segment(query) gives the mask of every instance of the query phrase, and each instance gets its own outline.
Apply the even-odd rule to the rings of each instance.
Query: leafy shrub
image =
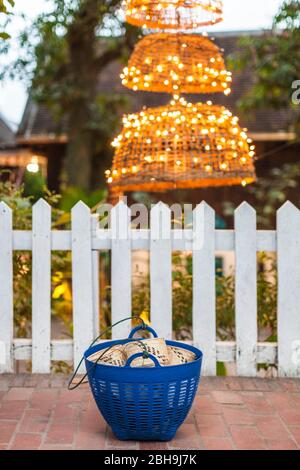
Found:
[[[31,274],[32,257],[31,252],[26,252],[14,251],[13,260],[13,268],[14,274],[13,278],[14,300],[14,324],[17,337],[29,337],[31,332],[31,283],[32,279]],[[24,195],[24,185],[18,186],[8,179],[0,179],[0,200],[6,203],[13,210],[13,226],[14,230],[31,230],[32,226],[32,205],[34,202],[34,197]],[[71,261],[69,253],[63,252],[52,252],[52,288],[53,292],[52,313],[59,316],[69,325],[71,320],[71,304],[70,299],[67,295],[57,296],[57,289],[61,289],[62,293],[62,286],[70,285],[71,273],[70,265]],[[66,227],[67,221],[63,212],[58,207],[60,196],[51,192],[44,188],[42,195],[45,200],[52,206],[52,219],[53,225],[58,226],[63,219]]]
[[[192,339],[192,300],[193,290],[192,259],[191,255],[186,255],[175,253],[172,260],[173,264],[173,287],[172,291],[173,299],[173,329],[178,339]],[[258,256],[258,261],[257,284],[258,328],[261,334],[267,335],[264,339],[276,341],[277,319],[277,279],[276,260],[272,256],[261,252]],[[218,339],[225,341],[235,340],[235,284],[234,267],[228,274],[224,275],[220,270],[216,270],[216,313],[217,335]],[[146,277],[141,275],[138,284],[133,291],[133,314],[137,315],[144,311],[150,313],[150,295],[149,276]]]

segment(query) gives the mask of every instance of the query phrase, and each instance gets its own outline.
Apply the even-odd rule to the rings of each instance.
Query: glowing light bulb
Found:
[[[26,168],[28,172],[33,173],[38,173],[40,168],[39,166],[38,159],[37,157],[32,157],[30,162],[27,164]]]

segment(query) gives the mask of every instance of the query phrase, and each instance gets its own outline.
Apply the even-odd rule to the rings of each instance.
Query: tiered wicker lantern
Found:
[[[183,188],[195,188],[211,186],[244,185],[253,182],[256,178],[253,160],[255,148],[244,129],[239,126],[238,119],[222,106],[215,106],[211,102],[194,104],[188,103],[179,94],[184,93],[204,93],[219,92],[230,93],[231,75],[226,70],[220,49],[206,37],[188,34],[178,31],[214,24],[222,19],[222,2],[218,0],[125,0],[126,20],[135,25],[161,29],[176,29],[178,33],[162,32],[145,37],[138,43],[121,77],[124,85],[133,90],[174,93],[173,99],[169,105],[156,108],[145,109],[137,114],[132,114],[124,117],[122,133],[114,140],[115,153],[112,169],[105,172],[111,193],[119,194],[128,191],[148,191],[155,192]]]
[[[223,20],[223,9],[221,0],[125,0],[124,3],[126,19],[127,22],[137,26],[142,26],[154,29],[172,29],[181,30],[194,29],[203,26],[213,25]]]
[[[123,85],[131,89],[156,92],[177,93],[212,93],[219,92],[230,93],[231,73],[226,70],[221,51],[213,42],[206,37],[189,34],[158,33],[145,36],[136,46],[131,56],[127,67],[125,67],[121,76]]]
[[[123,129],[120,135],[114,140],[115,154],[112,170],[106,172],[108,182],[113,192],[136,191],[162,191],[183,188],[192,188],[241,184],[245,185],[255,180],[255,172],[253,164],[254,149],[251,139],[247,138],[246,130],[241,129],[238,123],[238,119],[223,107],[214,105],[210,102],[206,103],[191,104],[180,98],[163,107],[145,109],[139,113],[125,116],[123,120]]]

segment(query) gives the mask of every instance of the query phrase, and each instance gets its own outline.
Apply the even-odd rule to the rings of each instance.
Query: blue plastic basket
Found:
[[[189,363],[171,366],[161,366],[155,356],[149,355],[156,366],[151,368],[131,367],[131,362],[136,358],[142,356],[142,352],[131,356],[124,367],[113,366],[101,363],[96,364],[87,359],[90,355],[116,344],[124,344],[131,340],[135,332],[143,327],[138,327],[133,329],[128,339],[117,341],[110,341],[89,348],[84,355],[88,377],[92,392],[98,407],[104,418],[112,429],[117,438],[121,440],[156,441],[164,441],[171,440],[179,427],[186,418],[191,407],[197,390],[200,377],[202,358],[202,353],[199,349],[183,343],[172,341],[167,341],[167,345],[183,348],[193,352],[197,359]],[[156,332],[147,326],[147,330],[157,337]]]

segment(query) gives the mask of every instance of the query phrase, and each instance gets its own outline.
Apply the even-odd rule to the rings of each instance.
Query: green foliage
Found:
[[[10,10],[11,9],[9,8],[14,6],[14,0],[0,0],[0,15],[4,15],[7,16],[11,14]],[[6,40],[10,38],[10,36],[7,32],[3,31],[1,25],[0,28],[0,39],[2,40]]]
[[[35,173],[31,173],[27,171],[25,171],[24,178],[24,196],[30,196],[32,201],[36,201],[44,195],[46,184],[46,180],[42,173],[42,172]]]
[[[173,328],[181,336],[186,334],[186,330],[191,326],[192,322],[192,262],[191,257],[184,257],[179,253],[175,253],[173,256],[173,274],[172,278],[173,282]]]
[[[22,32],[20,36],[20,50],[18,59],[12,65],[10,72],[13,77],[17,76],[26,81],[28,86],[32,87],[32,97],[39,102],[48,105],[55,116],[62,116],[64,108],[68,103],[75,91],[72,87],[65,75],[69,60],[68,55],[68,47],[66,36],[76,10],[76,1],[70,0],[66,1],[62,0],[55,0],[52,11],[48,13],[42,13],[35,19],[33,23]]]
[[[247,70],[251,63],[254,77],[254,83],[249,83],[249,89],[239,104],[241,109],[248,112],[261,108],[273,108],[277,109],[284,108],[291,108],[295,113],[293,126],[298,129],[300,118],[299,107],[295,107],[292,103],[292,83],[300,78],[300,50],[299,46],[300,28],[300,2],[295,0],[286,0],[282,4],[277,15],[275,16],[272,31],[268,32],[256,37],[255,36],[243,38],[240,42],[241,50],[230,58],[230,65],[233,70]]]
[[[274,222],[273,218],[280,206],[286,201],[288,192],[297,189],[299,185],[300,171],[299,163],[286,163],[280,168],[273,168],[266,177],[262,177],[254,184],[249,186],[245,189],[245,193],[250,197],[253,204],[257,211],[257,218],[259,226],[266,229],[271,229]],[[234,204],[231,202],[223,202],[224,214],[227,216],[233,216],[235,208]]]
[[[186,255],[175,253],[172,258],[173,268],[173,329],[178,339],[191,339],[192,335],[191,331],[192,325],[192,298],[193,292],[192,259],[191,255]],[[258,296],[258,327],[262,334],[266,332],[266,339],[276,341],[277,317],[277,270],[275,258],[265,253],[260,253],[258,256],[257,288]],[[217,337],[223,341],[228,341],[235,340],[235,275],[234,277],[233,267],[231,272],[224,274],[217,270],[216,273],[216,301]],[[133,291],[132,305],[134,315],[139,315],[143,312],[150,312],[150,291],[149,278],[141,275],[135,279],[135,285]]]
[[[14,276],[13,280],[14,294],[14,322],[17,336],[22,337],[26,337],[30,334],[31,328],[31,252],[24,252],[14,251],[13,264]],[[33,197],[24,195],[24,185],[18,187],[8,179],[6,181],[0,178],[0,200],[6,203],[13,211],[13,227],[17,230],[30,230],[32,226],[32,204],[35,202]],[[52,283],[53,290],[61,283],[63,277],[65,281],[68,272],[70,280],[70,256],[64,252],[54,252],[52,255],[52,270],[53,274]],[[44,188],[41,195],[52,207],[52,220],[54,225],[62,217],[63,213],[58,207],[60,196],[51,192]],[[53,300],[52,305],[52,314],[59,314],[62,299],[58,298]],[[61,278],[60,273],[65,273]]]
[[[90,208],[94,208],[102,202],[104,201],[107,195],[107,190],[100,190],[89,193],[85,192],[83,189],[74,187],[68,187],[63,191],[60,203],[60,208],[65,212],[69,212],[76,203],[80,200],[87,204]]]
[[[9,7],[13,7],[15,2],[13,1],[15,0],[0,0],[0,13],[8,14],[9,12]]]
[[[217,362],[217,376],[226,376],[227,374],[226,368],[225,364],[221,362]]]
[[[126,105],[124,95],[104,93],[99,93],[98,84],[101,74],[110,63],[117,60],[121,61],[128,56],[137,35],[137,29],[122,23],[118,18],[117,12],[120,5],[120,0],[109,0],[105,2],[101,0],[52,0],[53,7],[50,12],[40,14],[33,23],[20,35],[20,53],[18,59],[8,70],[9,75],[23,79],[31,89],[32,99],[47,107],[55,121],[56,133],[68,133],[68,140],[65,164],[65,174],[70,186],[81,186],[85,191],[99,187],[104,181],[104,170],[110,165],[112,153],[110,143],[119,123],[119,119]]]
[[[235,308],[235,281],[234,274],[231,272],[224,276],[221,270],[217,270],[216,275],[216,322],[217,333],[219,338],[224,341],[233,340],[235,337],[235,314],[234,316]]]
[[[258,305],[258,325],[268,331],[267,341],[276,341],[277,335],[277,292],[278,288],[277,271],[277,262],[274,256],[269,255],[265,253],[259,253],[258,258],[258,287],[257,291]]]

